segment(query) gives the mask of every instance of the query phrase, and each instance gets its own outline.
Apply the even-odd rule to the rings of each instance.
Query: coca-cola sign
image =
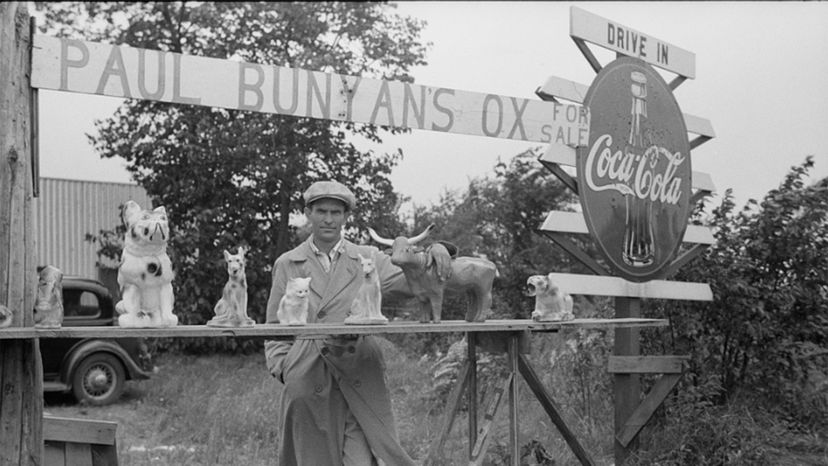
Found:
[[[589,88],[583,104],[590,110],[591,120],[588,146],[578,148],[577,168],[579,183],[579,197],[589,230],[609,264],[623,277],[638,282],[660,278],[678,250],[688,222],[691,192],[691,173],[690,148],[683,116],[669,87],[661,76],[642,60],[623,56],[603,68]]]

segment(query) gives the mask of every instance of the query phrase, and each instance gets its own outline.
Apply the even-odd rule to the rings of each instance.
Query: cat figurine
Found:
[[[235,255],[231,254],[226,250],[222,251],[227,265],[228,280],[223,289],[222,296],[214,308],[215,317],[207,322],[206,326],[221,327],[251,327],[255,325],[255,321],[247,316],[247,306],[248,298],[245,268],[246,263],[245,254],[247,250],[243,247],[239,247]]]
[[[172,265],[166,249],[170,234],[165,207],[159,207],[151,211],[142,209],[136,202],[130,200],[125,204],[122,215],[122,219],[127,229],[125,234],[123,251],[117,279],[121,288],[122,298],[115,306],[119,314],[118,322],[121,327],[136,327],[151,328],[176,326],[179,318],[173,314],[174,295],[172,286],[173,274]]]
[[[37,268],[39,276],[35,301],[34,312],[35,328],[60,328],[64,317],[64,311],[62,289],[62,282],[63,274],[61,270],[50,265]]]
[[[288,279],[284,296],[281,298],[277,312],[277,316],[279,323],[292,326],[306,325],[308,318],[309,296],[309,284],[312,277],[302,278],[298,277]]]
[[[371,325],[384,324],[388,323],[388,319],[381,314],[381,285],[373,258],[366,258],[360,254],[359,257],[361,263],[363,275],[363,281],[351,306],[350,313],[348,317],[344,320],[344,324],[367,324]]]

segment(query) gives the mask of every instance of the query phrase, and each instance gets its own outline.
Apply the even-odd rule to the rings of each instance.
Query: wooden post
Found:
[[[614,400],[615,413],[614,430],[616,434],[624,429],[625,424],[639,404],[640,394],[639,374],[614,374]],[[639,330],[635,328],[617,328],[615,333],[614,356],[637,356],[640,352]],[[616,297],[615,302],[615,318],[630,318],[639,317],[641,300],[637,298],[628,298]],[[614,441],[614,447],[615,465],[623,466],[631,450],[637,449],[636,440],[624,447],[616,437]]]
[[[12,311],[12,327],[33,327],[33,311],[36,288],[36,266],[32,204],[32,106],[33,92],[30,85],[31,67],[31,41],[30,20],[25,2],[0,2],[0,115],[0,302]],[[43,401],[42,394],[42,367],[37,339],[0,339],[0,464],[41,465],[43,455],[42,426]]]

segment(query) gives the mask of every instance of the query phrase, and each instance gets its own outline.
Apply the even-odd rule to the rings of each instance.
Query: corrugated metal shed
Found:
[[[120,213],[120,206],[129,200],[133,200],[144,208],[151,208],[151,202],[145,190],[140,186],[133,184],[74,180],[51,178],[40,178],[40,196],[34,199],[35,229],[37,236],[37,253],[38,263],[42,265],[52,265],[61,269],[65,275],[76,275],[97,279],[97,245],[84,240],[87,233],[97,235],[101,229],[110,230],[121,224]]]

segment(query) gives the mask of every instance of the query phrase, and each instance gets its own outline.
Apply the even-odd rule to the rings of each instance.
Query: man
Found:
[[[268,370],[284,384],[281,408],[282,419],[280,465],[338,466],[343,465],[376,465],[378,459],[390,466],[415,464],[399,444],[388,391],[385,384],[383,357],[373,336],[332,337],[322,340],[300,340],[292,343],[272,341],[264,343]],[[390,258],[375,247],[355,245],[342,237],[342,229],[356,205],[355,196],[347,187],[335,181],[320,181],[310,186],[304,194],[305,212],[311,227],[311,236],[299,246],[279,257],[274,264],[272,287],[267,306],[267,323],[277,323],[277,310],[289,278],[311,277],[309,299],[309,323],[343,323],[362,281],[359,255],[374,257],[384,296],[397,295],[412,296],[401,269],[390,263]],[[444,245],[434,244],[429,250],[429,262],[433,262],[441,278],[450,272],[450,257]]]

